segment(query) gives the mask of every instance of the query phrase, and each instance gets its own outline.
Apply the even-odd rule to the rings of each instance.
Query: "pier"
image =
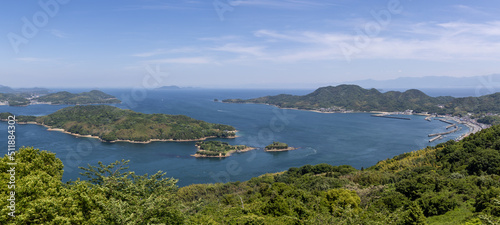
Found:
[[[429,133],[428,137],[438,136],[440,135],[444,135],[448,134],[453,133],[459,130],[459,128],[457,125],[454,130],[449,131],[440,133],[430,134]]]
[[[439,139],[442,139],[444,137],[441,135],[439,135],[429,140],[429,143]]]
[[[446,127],[446,129],[448,129],[452,127],[456,127],[458,125],[454,124],[452,124]]]
[[[450,124],[455,124],[452,122],[448,121],[444,119],[438,119],[439,121]]]
[[[411,120],[411,118],[403,117],[399,117],[390,115],[382,114],[378,114],[376,115],[372,115],[370,116],[377,117],[388,118],[395,119],[410,120]]]

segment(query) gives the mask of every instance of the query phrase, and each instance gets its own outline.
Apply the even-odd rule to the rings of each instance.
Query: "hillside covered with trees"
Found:
[[[370,168],[358,170],[350,166],[334,166],[326,164],[308,165],[273,174],[267,174],[242,182],[207,184],[195,184],[178,188],[175,178],[168,178],[160,171],[153,175],[138,175],[127,170],[127,161],[117,161],[109,165],[100,164],[82,168],[83,175],[89,179],[62,183],[63,164],[54,154],[29,147],[20,149],[16,156],[16,217],[9,217],[8,201],[0,201],[0,224],[151,224],[155,223],[174,224],[498,224],[500,220],[500,126],[495,126],[472,135],[459,142],[449,141],[436,146],[403,154],[380,162]],[[9,199],[11,190],[3,184],[0,188],[0,199]],[[0,169],[7,172],[10,168],[8,155],[0,159]],[[0,179],[7,181],[10,175],[4,171]]]
[[[28,93],[0,93],[0,102],[4,102],[11,106],[24,106],[29,104],[31,102],[26,98],[30,97]]]
[[[84,106],[76,106],[64,108],[46,116],[35,117],[31,116],[18,116],[18,122],[35,122],[38,124],[61,129],[70,133],[80,135],[90,135],[98,137],[104,141],[114,141],[123,140],[141,142],[147,142],[153,140],[197,140],[212,137],[228,138],[235,136],[235,128],[229,125],[215,124],[195,119],[182,115],[150,114],[145,114],[106,105],[88,105]],[[3,112],[0,116],[4,118],[11,114]]]
[[[49,94],[33,99],[39,102],[49,102],[52,104],[67,104],[71,105],[88,104],[103,104],[120,103],[122,102],[113,96],[97,90],[93,90],[89,92],[83,92],[78,94],[74,94],[66,91]]]
[[[448,113],[460,113],[465,112],[482,113],[483,112],[500,113],[500,93],[476,97],[456,98],[449,96],[431,97],[420,91],[415,89],[411,89],[404,92],[395,91],[391,91],[383,93],[375,89],[365,89],[355,85],[340,85],[319,88],[312,93],[302,96],[284,94],[273,96],[268,96],[246,100],[240,99],[227,99],[222,101],[228,103],[251,103],[268,104],[284,108],[293,108],[309,110],[317,110],[323,108],[339,107],[347,110],[362,111],[403,111],[407,109],[411,109],[417,112]]]
[[[87,104],[104,104],[121,103],[121,101],[114,96],[105,93],[101,91],[95,90],[91,90],[93,91],[75,94],[65,91],[54,93],[46,94],[46,92],[40,92],[44,94],[44,95],[37,97],[38,93],[30,92],[6,93],[0,93],[0,102],[7,102],[11,106],[25,106],[31,104],[41,103],[60,104],[76,105]]]

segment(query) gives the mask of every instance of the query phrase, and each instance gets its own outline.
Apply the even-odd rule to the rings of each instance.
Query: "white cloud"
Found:
[[[322,32],[312,31],[280,31],[263,29],[255,31],[252,37],[246,37],[224,36],[216,38],[203,38],[216,43],[197,48],[184,48],[169,50],[160,49],[134,55],[140,57],[149,57],[164,54],[171,54],[177,57],[149,61],[159,63],[177,63],[202,64],[222,62],[229,63],[245,63],[262,61],[284,63],[291,63],[303,61],[316,61],[357,59],[415,59],[428,61],[477,60],[483,60],[496,61],[500,60],[500,20],[482,23],[449,22],[443,23],[420,23],[403,26],[398,24],[401,29],[385,30],[372,37],[360,36],[353,31]],[[347,55],[340,46],[349,46],[355,51]],[[237,54],[235,56],[227,56],[216,52]],[[210,55],[211,59],[199,56],[200,54]]]
[[[463,13],[475,14],[483,16],[485,15],[489,15],[489,14],[482,10],[472,7],[465,5],[454,5],[452,7]]]
[[[225,41],[235,40],[240,38],[239,36],[229,35],[225,36],[215,37],[206,37],[198,38],[198,40],[207,41],[212,41],[216,42]]]
[[[169,58],[159,59],[144,61],[144,63],[149,64],[207,64],[212,62],[213,61],[208,58],[202,57],[184,57],[180,58]]]
[[[260,56],[264,54],[262,50],[266,47],[260,46],[243,46],[236,44],[234,44],[230,43],[223,46],[211,48],[208,49],[215,51],[227,52],[241,54],[247,54],[256,56]]]
[[[199,49],[192,47],[182,47],[184,48],[168,49],[156,49],[148,52],[144,52],[140,53],[132,54],[132,56],[139,57],[150,57],[160,55],[170,54],[177,53],[189,53],[198,52],[199,50]]]
[[[411,25],[409,29],[404,30],[405,38],[397,35],[399,31],[388,32],[372,37],[361,35],[341,33],[326,33],[306,31],[298,32],[280,32],[268,30],[259,30],[254,33],[256,37],[265,39],[271,45],[276,43],[293,42],[287,46],[295,46],[286,50],[274,48],[275,52],[267,52],[266,60],[291,61],[344,59],[345,55],[340,46],[350,46],[353,53],[348,55],[350,59],[365,58],[417,59],[434,61],[447,60],[500,60],[500,20],[483,23],[469,23],[459,22],[437,23],[423,23]]]

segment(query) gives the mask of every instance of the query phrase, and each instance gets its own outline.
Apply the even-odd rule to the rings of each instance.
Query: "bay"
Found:
[[[49,131],[44,127],[35,125],[17,125],[16,134],[17,146],[29,146],[53,152],[65,165],[63,181],[79,179],[80,166],[96,165],[99,160],[106,164],[123,159],[130,160],[130,169],[138,174],[153,174],[160,170],[167,172],[167,176],[179,179],[179,185],[183,186],[195,183],[207,183],[237,181],[243,181],[263,174],[284,171],[291,167],[298,167],[308,164],[328,163],[334,165],[351,165],[357,168],[373,166],[379,161],[403,153],[419,149],[455,138],[467,131],[467,127],[460,125],[462,130],[443,139],[429,144],[427,134],[445,131],[446,124],[436,120],[431,122],[425,121],[423,116],[407,116],[412,120],[401,120],[372,117],[369,113],[328,114],[297,110],[281,109],[272,106],[255,104],[229,104],[213,101],[231,98],[250,98],[283,93],[301,95],[309,93],[313,90],[229,90],[195,89],[141,91],[126,89],[108,89],[103,91],[116,96],[125,102],[114,106],[145,113],[181,114],[209,122],[232,125],[239,131],[237,139],[220,139],[231,144],[246,144],[260,149],[243,153],[235,153],[230,157],[221,159],[211,158],[196,158],[191,156],[197,150],[193,142],[156,142],[149,144],[115,143],[103,143],[96,139],[88,138],[79,138],[59,132]],[[62,105],[33,105],[25,107],[0,106],[0,112],[11,112],[17,115],[46,115],[68,106]],[[262,149],[273,141],[284,142],[299,149],[293,151],[268,153]],[[7,123],[1,122],[0,129],[5,131],[5,136],[0,135],[0,146],[7,146]],[[70,90],[76,92],[89,90]]]

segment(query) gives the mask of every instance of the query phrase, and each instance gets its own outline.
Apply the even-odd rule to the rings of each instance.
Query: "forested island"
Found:
[[[63,164],[54,154],[29,147],[21,148],[16,152],[15,185],[22,188],[16,189],[15,201],[16,217],[8,217],[10,190],[7,185],[0,185],[0,209],[0,224],[151,224],[155,223],[174,224],[430,224],[498,224],[500,220],[500,126],[494,126],[470,136],[459,142],[451,141],[417,151],[402,154],[380,162],[369,168],[359,170],[347,165],[335,166],[326,164],[308,165],[278,173],[267,174],[241,182],[206,184],[194,184],[179,188],[176,179],[169,178],[161,171],[153,175],[137,175],[127,169],[127,161],[117,161],[109,165],[99,164],[81,168],[86,180],[71,181],[67,184],[62,182]],[[5,171],[11,169],[9,156],[4,156],[0,161],[0,168]],[[0,179],[7,181],[11,175],[5,172],[0,174]]]
[[[70,105],[91,104],[105,104],[120,103],[122,102],[113,96],[97,90],[93,90],[89,92],[83,92],[78,94],[74,94],[66,91],[54,93],[38,97],[33,99],[37,102],[43,102],[53,104],[66,104]]]
[[[75,94],[65,91],[54,93],[42,95],[35,94],[27,92],[19,93],[0,93],[0,103],[4,105],[17,106],[24,106],[32,104],[54,104],[52,105],[61,104],[75,105],[88,104],[104,104],[121,103],[120,100],[113,96],[97,90],[91,90],[93,91]]]
[[[25,106],[30,104],[30,100],[29,99],[31,95],[32,94],[26,93],[0,93],[0,105],[19,106]]]
[[[288,151],[297,149],[298,148],[289,147],[288,144],[279,142],[273,142],[273,143],[265,147],[265,151],[272,152]]]
[[[429,112],[441,114],[455,114],[480,113],[500,113],[500,93],[498,93],[476,97],[455,98],[450,96],[431,97],[420,91],[415,89],[411,89],[404,92],[392,91],[382,93],[376,89],[365,89],[355,85],[340,85],[319,88],[312,93],[302,96],[283,94],[272,96],[268,96],[245,100],[241,99],[227,99],[222,101],[226,103],[256,103],[273,105],[282,108],[291,108],[309,110],[313,110],[322,112],[371,111],[383,111],[388,112],[403,111],[408,109],[412,109],[416,112]]]
[[[107,105],[87,105],[81,106],[66,107],[49,115],[37,117],[31,116],[17,116],[18,122],[27,123],[33,123],[46,126],[53,130],[59,130],[76,136],[93,137],[98,138],[103,141],[110,142],[124,141],[136,143],[148,143],[152,141],[190,141],[203,140],[207,138],[234,138],[236,131],[234,127],[227,125],[209,123],[204,121],[198,120],[182,115],[150,114],[146,114],[123,109]],[[10,113],[1,113],[1,118],[5,120]]]
[[[193,156],[198,157],[229,157],[232,153],[237,152],[244,152],[249,151],[254,149],[256,148],[249,147],[245,145],[230,145],[230,144],[226,142],[216,141],[201,141],[196,143],[196,148],[197,146],[198,150]]]

